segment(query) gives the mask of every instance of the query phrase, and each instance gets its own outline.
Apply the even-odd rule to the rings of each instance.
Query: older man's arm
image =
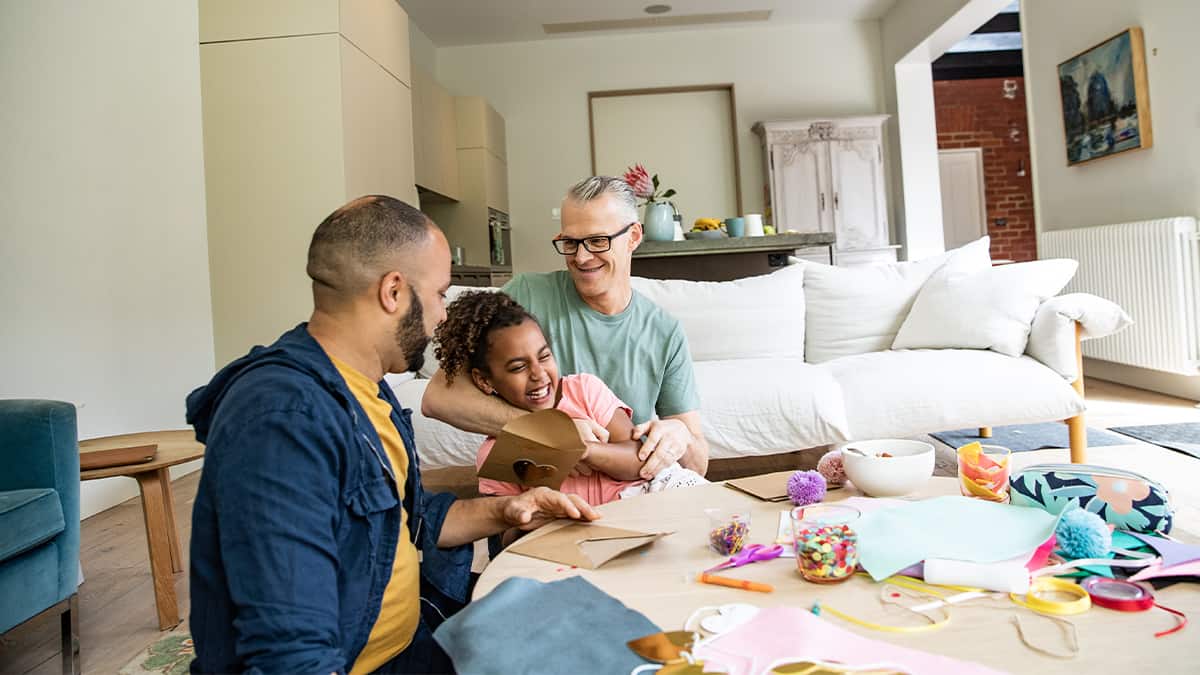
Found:
[[[474,385],[468,377],[456,377],[452,383],[448,383],[442,370],[438,370],[426,387],[421,404],[422,414],[463,430],[490,436],[497,436],[505,424],[527,412],[511,405],[499,397],[485,394]]]
[[[655,419],[636,426],[632,433],[633,440],[645,438],[639,451],[639,458],[645,462],[640,471],[641,477],[648,480],[677,460],[682,466],[703,475],[707,472],[709,447],[703,434],[700,417],[696,410],[660,419]]]

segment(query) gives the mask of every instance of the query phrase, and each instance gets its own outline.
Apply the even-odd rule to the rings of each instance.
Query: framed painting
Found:
[[[1074,165],[1130,150],[1152,147],[1152,131],[1143,34],[1139,27],[1131,27],[1111,38],[1059,64],[1058,69],[1066,143],[1067,164]]]

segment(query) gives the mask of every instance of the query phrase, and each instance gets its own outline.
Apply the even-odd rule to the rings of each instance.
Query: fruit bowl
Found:
[[[849,442],[841,446],[844,468],[849,481],[862,492],[873,497],[894,497],[912,493],[924,486],[933,474],[935,461],[934,447],[930,444],[920,441],[896,439],[882,439],[878,440]]]
[[[689,231],[684,234],[685,238],[690,240],[701,239],[715,239],[726,238],[727,234],[720,230],[705,230],[701,231]]]

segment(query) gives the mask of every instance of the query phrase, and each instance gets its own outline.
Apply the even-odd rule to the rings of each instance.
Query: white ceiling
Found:
[[[641,19],[651,17],[642,10],[648,5],[661,3],[673,6],[670,13],[656,16],[676,17],[682,15],[745,12],[755,10],[769,10],[771,14],[767,24],[820,23],[873,20],[881,18],[896,0],[604,0],[599,2],[595,0],[398,0],[415,23],[438,47],[576,37],[601,33],[574,33],[546,35],[542,24]],[[604,31],[603,34],[664,29],[660,28],[643,28],[620,31]]]

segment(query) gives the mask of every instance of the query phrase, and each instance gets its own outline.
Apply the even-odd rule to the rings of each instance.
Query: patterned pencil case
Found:
[[[1173,510],[1168,492],[1161,484],[1134,472],[1103,466],[1080,464],[1040,464],[1026,467],[1011,478],[1011,504],[1039,507],[1055,515],[1074,505],[1096,514],[1118,529],[1144,533],[1166,534],[1170,532],[1173,522]]]

